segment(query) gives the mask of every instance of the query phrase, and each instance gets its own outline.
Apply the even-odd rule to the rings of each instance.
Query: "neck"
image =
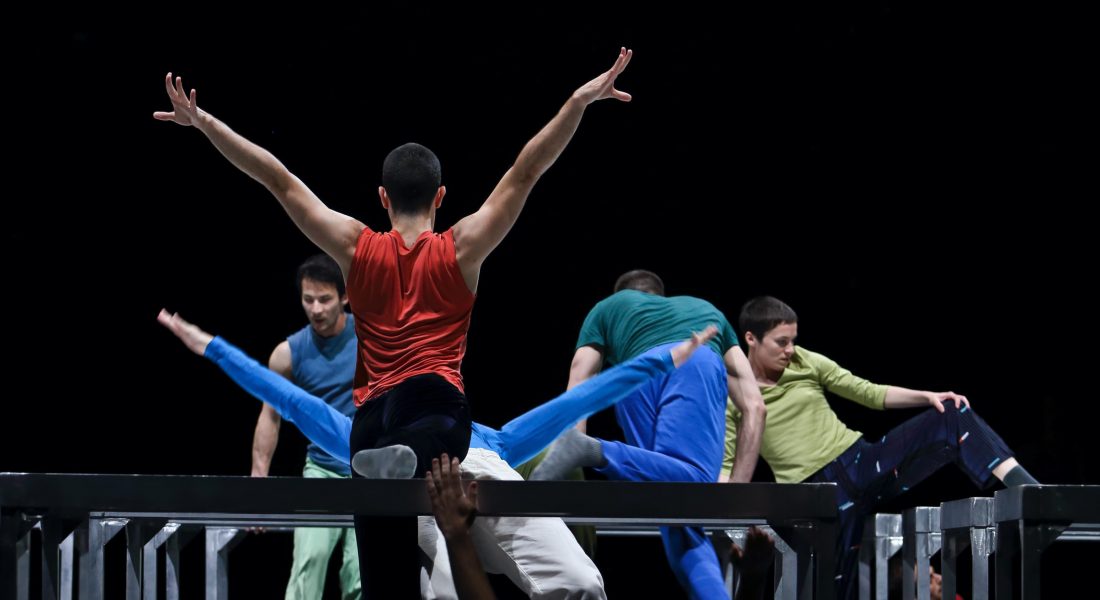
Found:
[[[782,374],[782,370],[775,371],[767,368],[759,361],[754,353],[750,350],[748,358],[754,377],[758,382],[770,385],[778,381]]]
[[[434,211],[419,215],[390,214],[391,228],[398,232],[407,243],[411,243],[423,233],[434,229]]]

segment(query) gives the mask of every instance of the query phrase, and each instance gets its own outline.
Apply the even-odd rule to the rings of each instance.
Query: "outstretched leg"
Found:
[[[691,338],[669,349],[667,345],[653,349],[571,389],[558,398],[549,402],[506,425],[501,434],[515,423],[521,422],[508,439],[509,451],[520,448],[538,453],[549,433],[558,436],[549,453],[532,474],[532,480],[560,479],[578,467],[600,467],[605,464],[602,442],[570,428],[577,421],[623,400],[661,373],[666,373],[687,363],[697,350],[717,333],[716,327],[709,326],[701,333],[693,333]]]
[[[212,361],[236,383],[254,397],[272,406],[281,417],[295,424],[306,437],[336,459],[346,463],[350,461],[348,441],[351,429],[351,419],[335,410],[321,399],[308,393],[288,380],[262,365],[222,338],[215,337],[176,314],[161,310],[157,317],[158,321],[179,338],[189,350]]]

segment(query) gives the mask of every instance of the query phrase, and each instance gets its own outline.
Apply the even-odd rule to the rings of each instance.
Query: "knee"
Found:
[[[692,461],[687,462],[688,473],[685,481],[692,483],[712,483],[717,481],[721,465],[721,456],[719,455],[717,459],[708,461],[708,464]]]
[[[315,546],[308,546],[295,549],[295,563],[299,565],[302,570],[309,570],[321,568],[326,568],[330,557],[330,552],[324,548]]]
[[[965,410],[969,410],[964,404],[960,407],[956,407],[954,401],[947,400],[943,402],[944,414],[959,414]]]
[[[598,570],[594,568],[576,569],[569,574],[569,579],[563,582],[560,591],[545,590],[550,593],[546,597],[559,598],[564,598],[572,600],[602,600],[607,598],[602,578]]]
[[[953,401],[946,401],[942,403],[943,409],[942,414],[935,406],[929,407],[927,412],[930,418],[942,420],[946,419],[951,421],[955,421],[965,414],[972,413],[971,409],[964,404],[960,407],[956,407]]]

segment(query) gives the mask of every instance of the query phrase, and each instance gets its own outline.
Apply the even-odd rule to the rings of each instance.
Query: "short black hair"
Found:
[[[778,325],[786,323],[797,323],[797,315],[791,307],[777,298],[770,296],[761,296],[752,299],[745,303],[741,310],[738,323],[741,333],[752,332],[756,338],[763,339],[766,333]]]
[[[301,296],[303,279],[309,279],[316,282],[334,285],[338,292],[338,296],[343,297],[346,293],[343,275],[336,261],[326,254],[318,254],[308,258],[298,267],[296,281],[299,294]]]
[[[428,210],[441,184],[441,167],[440,162],[434,153],[426,147],[415,143],[407,143],[392,150],[384,160],[382,176],[382,185],[385,189],[395,213],[407,215],[420,215]]]

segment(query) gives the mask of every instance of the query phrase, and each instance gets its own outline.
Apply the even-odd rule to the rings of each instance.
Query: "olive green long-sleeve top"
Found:
[[[884,409],[887,386],[874,384],[856,376],[825,356],[796,346],[790,363],[774,386],[759,386],[768,412],[759,454],[771,467],[778,483],[800,483],[840,455],[861,437],[861,433],[850,429],[839,419],[826,400],[825,391],[874,409]],[[737,429],[741,416],[732,402],[728,402],[727,411],[726,444],[722,472],[727,476],[732,469],[735,453]]]

